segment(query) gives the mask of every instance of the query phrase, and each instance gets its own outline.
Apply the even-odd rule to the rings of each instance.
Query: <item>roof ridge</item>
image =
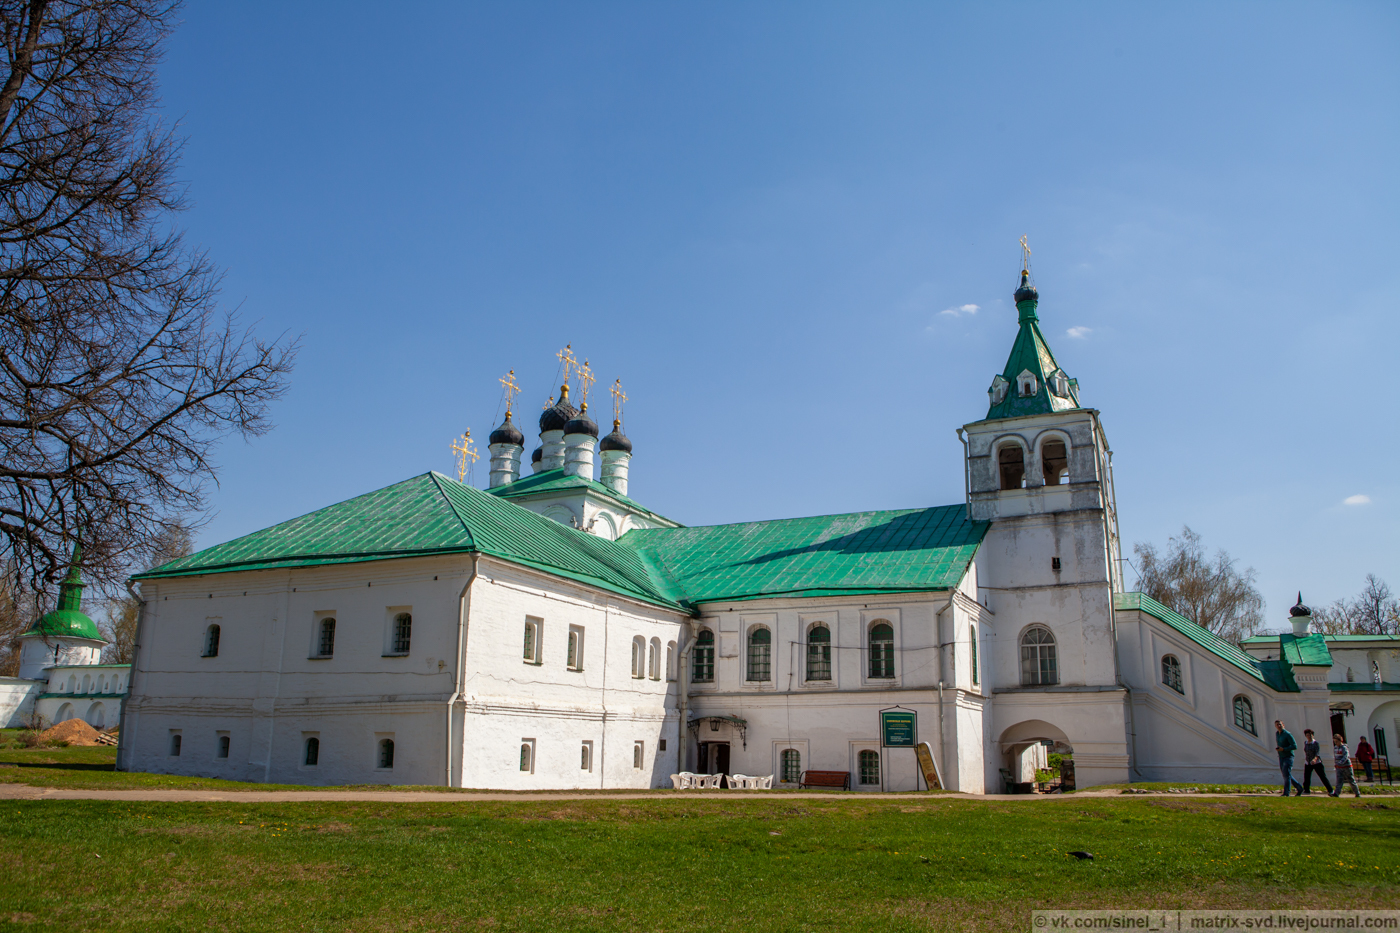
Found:
[[[827,513],[815,515],[768,519],[759,519],[704,525],[681,526],[688,530],[699,530],[732,527],[757,524],[766,525],[822,519],[833,519],[848,516],[923,512],[946,509],[966,509],[966,503],[895,509],[883,509],[849,512]],[[663,528],[654,529],[633,529],[617,540],[621,541],[634,532],[667,531],[676,531],[681,529]],[[970,524],[986,524],[978,520],[972,520]]]
[[[469,545],[468,550],[474,551],[478,550],[474,534],[461,513],[447,494],[439,479],[450,479],[436,470],[430,470],[428,474],[439,494],[449,509],[457,519],[466,535]],[[472,488],[463,483],[458,483],[465,488]]]

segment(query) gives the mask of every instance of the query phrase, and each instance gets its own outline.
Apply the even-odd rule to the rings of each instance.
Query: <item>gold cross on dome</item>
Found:
[[[467,429],[460,439],[454,439],[451,448],[457,455],[456,462],[459,475],[459,482],[465,483],[472,467],[479,458],[479,454],[473,445],[469,429]]]
[[[582,365],[578,367],[576,371],[580,382],[580,399],[582,408],[586,409],[589,394],[592,386],[596,380],[589,365],[588,361],[586,358]]]
[[[1031,254],[1031,250],[1028,245],[1027,240],[1027,236],[1022,235],[1019,240],[1023,253],[1023,271],[1028,270],[1028,265]]]
[[[499,381],[502,385],[505,399],[507,421],[510,418],[513,407],[513,400],[519,392],[519,388],[514,379],[514,372],[512,368],[505,377],[501,377]]]
[[[623,415],[623,408],[625,403],[628,399],[620,384],[619,378],[609,390],[613,398],[614,416],[614,420],[620,425]]]
[[[556,355],[563,369],[562,380],[563,384],[568,384],[570,380],[571,372],[576,365],[576,359],[572,353],[570,343],[565,348],[559,351]]]

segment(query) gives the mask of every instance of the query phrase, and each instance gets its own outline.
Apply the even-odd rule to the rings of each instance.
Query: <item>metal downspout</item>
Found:
[[[473,552],[471,572],[459,596],[459,618],[458,622],[455,660],[456,668],[453,675],[454,690],[447,702],[446,713],[445,778],[445,786],[452,787],[453,731],[453,715],[456,702],[461,698],[465,663],[464,653],[467,619],[469,611],[470,589],[477,577],[478,569],[479,555]],[[463,735],[463,752],[465,752],[465,735]]]
[[[679,713],[677,754],[678,772],[688,770],[686,763],[688,752],[687,729],[689,677],[690,673],[689,659],[694,643],[693,622],[687,618],[684,622],[684,646],[678,653],[677,661],[680,667],[678,674],[679,696]]]
[[[965,496],[966,512],[968,520],[972,520],[971,512],[970,489],[970,464],[968,443],[965,437],[963,428],[957,428],[956,433],[964,449],[964,474]]]
[[[945,659],[945,649],[954,642],[943,643],[941,639],[942,631],[936,631],[935,635],[939,642],[939,680],[938,684],[939,734],[939,757],[942,768],[942,778],[947,790],[949,772],[946,755],[944,687],[948,669]],[[936,627],[941,627],[940,620],[944,612],[950,611],[953,604],[956,590],[950,590],[947,603],[935,616]],[[954,624],[950,620],[950,627]]]

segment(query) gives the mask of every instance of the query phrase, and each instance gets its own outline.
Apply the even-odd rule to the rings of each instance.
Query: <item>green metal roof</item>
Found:
[[[21,635],[34,635],[46,638],[77,638],[106,641],[91,618],[81,611],[82,597],[84,586],[80,571],[81,559],[81,547],[75,543],[68,573],[61,583],[57,608],[41,617]]]
[[[1018,301],[1019,331],[1002,375],[1011,386],[1001,402],[990,406],[985,420],[1011,418],[1079,408],[1077,380],[1070,380],[1068,398],[1052,395],[1049,389],[1049,377],[1060,369],[1038,326],[1036,311],[1038,299]],[[1017,377],[1026,369],[1035,375],[1038,383],[1036,394],[1020,398],[1017,389]]]
[[[1143,593],[1130,592],[1114,594],[1114,608],[1121,611],[1138,610],[1157,619],[1233,666],[1252,677],[1280,692],[1300,692],[1293,678],[1288,661],[1263,661],[1254,658],[1241,649]]]
[[[679,524],[647,509],[635,501],[614,491],[602,483],[584,477],[567,475],[560,469],[553,469],[519,479],[514,482],[487,490],[490,494],[507,499],[582,489],[586,489],[607,499],[613,500],[638,513],[654,517],[661,521]]]
[[[1332,666],[1333,660],[1323,636],[1318,633],[1300,637],[1286,633],[1279,636],[1281,652],[1280,656],[1293,665]]]
[[[1321,637],[1328,643],[1337,642],[1345,643],[1350,642],[1379,641],[1387,640],[1400,642],[1400,635],[1380,634],[1344,634],[1338,635],[1330,634],[1312,633],[1311,637]],[[1251,636],[1244,640],[1242,644],[1253,645],[1272,644],[1280,636],[1277,634],[1262,634]]]
[[[913,592],[952,588],[960,581],[988,528],[988,523],[968,521],[964,504],[931,508],[867,512],[704,527],[632,530],[618,541],[636,549],[665,583],[671,595],[690,604],[787,596],[822,596]]]
[[[338,564],[430,555],[477,552],[494,556],[616,593],[671,608],[678,604],[660,593],[634,549],[577,530],[434,472],[424,474],[205,550],[133,577],[139,580],[218,573]]]
[[[1378,685],[1374,682],[1342,682],[1340,683],[1329,683],[1329,687],[1332,692],[1400,692],[1400,683],[1383,682]]]

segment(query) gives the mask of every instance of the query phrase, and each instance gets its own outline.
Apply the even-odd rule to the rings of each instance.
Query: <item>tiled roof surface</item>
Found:
[[[1144,593],[1115,593],[1114,608],[1121,611],[1138,610],[1159,620],[1246,674],[1281,692],[1299,692],[1287,661],[1262,661],[1254,658],[1238,647],[1228,642],[1196,623],[1163,605]]]
[[[637,549],[668,585],[672,594],[694,603],[799,595],[816,596],[909,592],[951,588],[963,577],[989,525],[968,520],[964,504],[923,509],[867,512],[692,528],[634,530],[621,537],[620,543]]]
[[[1333,660],[1324,637],[1318,633],[1300,637],[1286,633],[1279,636],[1281,652],[1280,656],[1294,665],[1332,666]]]
[[[653,516],[664,521],[672,521],[645,508],[635,501],[614,491],[602,483],[583,477],[565,475],[561,469],[555,469],[524,477],[511,483],[488,490],[490,494],[507,499],[531,495],[585,488],[605,498],[614,500],[639,513]]]

